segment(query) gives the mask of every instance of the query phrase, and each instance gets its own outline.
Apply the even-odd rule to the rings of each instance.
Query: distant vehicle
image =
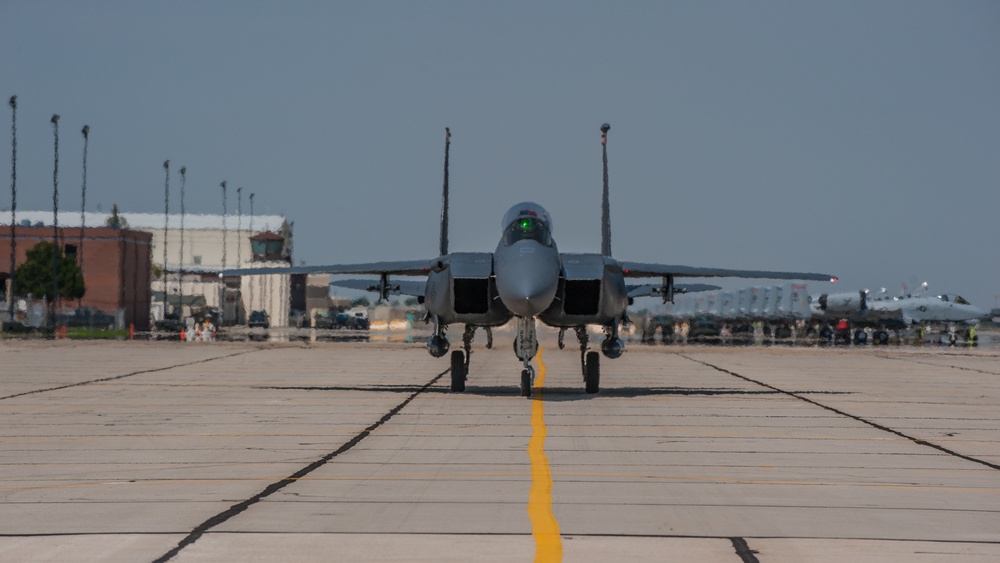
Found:
[[[335,316],[329,312],[320,312],[315,315],[312,326],[315,328],[326,329],[334,328],[335,324]]]
[[[349,328],[353,328],[359,330],[368,330],[370,327],[370,323],[366,312],[355,312],[349,323]]]
[[[250,313],[248,320],[248,327],[253,328],[259,327],[265,329],[269,328],[269,318],[265,310],[255,310]]]
[[[67,314],[58,316],[57,323],[65,326],[74,327],[83,327],[105,329],[109,329],[114,328],[116,321],[115,317],[93,308],[88,307],[84,308],[77,308]]]
[[[367,318],[367,312],[354,312],[353,314],[348,312],[335,313],[329,312],[325,312],[316,315],[314,323],[315,328],[324,329],[346,329],[367,330],[369,327],[369,322]]]
[[[697,315],[690,320],[688,338],[690,340],[717,341],[721,335],[722,323],[719,319],[708,315]]]
[[[656,342],[656,337],[659,333],[661,343],[666,344],[670,343],[673,338],[673,328],[675,321],[673,317],[669,315],[654,315],[649,319],[644,328],[642,335],[642,342],[649,344]]]
[[[361,330],[367,330],[369,327],[369,322],[367,318],[367,313],[357,311],[352,314],[351,312],[343,312],[336,315],[335,322],[335,326],[339,328],[343,328]]]

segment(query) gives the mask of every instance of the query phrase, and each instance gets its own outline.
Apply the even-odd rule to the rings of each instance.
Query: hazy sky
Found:
[[[1000,189],[1000,2],[847,1],[829,2],[377,2],[74,2],[5,0],[0,7],[0,96],[18,95],[18,210],[52,209],[53,113],[60,114],[60,208],[79,213],[84,123],[90,125],[87,210],[162,211],[164,159],[187,167],[187,212],[222,213],[221,180],[229,180],[229,211],[236,213],[236,187],[244,186],[243,213],[249,214],[248,194],[255,191],[255,212],[284,214],[295,223],[295,260],[313,264],[432,257],[437,253],[445,126],[451,127],[451,250],[492,250],[499,239],[501,214],[515,201],[536,200],[553,215],[556,240],[563,251],[600,251],[601,123],[608,121],[613,250],[619,259],[690,265],[831,272],[842,277],[838,285],[810,284],[818,292],[930,282],[931,291],[959,293],[989,309],[1000,294],[1000,252],[996,235]],[[10,108],[2,107],[3,168],[9,178]],[[172,176],[171,210],[179,213],[179,177]],[[0,208],[10,207],[9,179],[0,184]]]

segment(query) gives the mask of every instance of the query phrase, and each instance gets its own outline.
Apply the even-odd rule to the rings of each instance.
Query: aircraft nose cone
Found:
[[[558,281],[556,277],[542,275],[536,272],[528,272],[524,274],[511,277],[497,277],[497,290],[502,301],[509,310],[516,315],[526,317],[532,317],[536,316],[549,307],[553,300],[557,289]]]
[[[509,283],[503,284],[498,284],[498,289],[501,299],[510,311],[519,316],[534,317],[549,307],[554,297],[556,288],[555,284],[539,283],[543,281],[536,278],[528,277],[513,280]]]

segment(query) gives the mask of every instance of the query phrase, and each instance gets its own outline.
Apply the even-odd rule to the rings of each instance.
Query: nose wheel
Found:
[[[524,397],[531,397],[532,393],[532,389],[535,372],[531,366],[527,366],[521,373],[521,395]]]

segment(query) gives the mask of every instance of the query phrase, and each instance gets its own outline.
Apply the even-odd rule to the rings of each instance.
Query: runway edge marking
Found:
[[[226,359],[259,351],[259,349],[253,349],[251,350],[245,350],[230,354],[192,361],[190,362],[157,368],[146,369],[120,375],[68,384],[49,388],[38,389],[0,397],[0,401],[35,394],[59,390],[92,384],[109,382],[134,376],[171,370],[177,368],[206,363],[222,359]]]
[[[703,365],[746,381],[794,398],[834,413],[854,420],[905,439],[919,445],[928,447],[949,455],[985,466],[1000,471],[1000,465],[960,453],[942,446],[904,433],[839,409],[818,402],[791,391],[784,390],[779,388],[723,368],[682,354],[677,355],[691,361]]]
[[[552,511],[552,477],[544,447],[547,430],[544,419],[544,398],[543,389],[546,371],[542,358],[542,350],[540,347],[536,356],[539,368],[534,385],[536,392],[532,402],[532,434],[528,446],[532,479],[527,510],[532,526],[532,534],[536,545],[535,562],[561,561],[563,552],[559,525]]]
[[[418,396],[440,380],[449,370],[439,373],[439,374],[381,417],[378,421],[369,426],[335,451],[329,453],[312,463],[289,476],[271,484],[255,496],[234,505],[228,509],[210,518],[195,528],[172,549],[160,557],[154,560],[154,563],[162,563],[170,560],[186,547],[192,544],[202,537],[205,533],[247,510],[251,506],[304,477],[327,463],[340,454],[349,450],[365,439],[375,430],[390,420]]]

